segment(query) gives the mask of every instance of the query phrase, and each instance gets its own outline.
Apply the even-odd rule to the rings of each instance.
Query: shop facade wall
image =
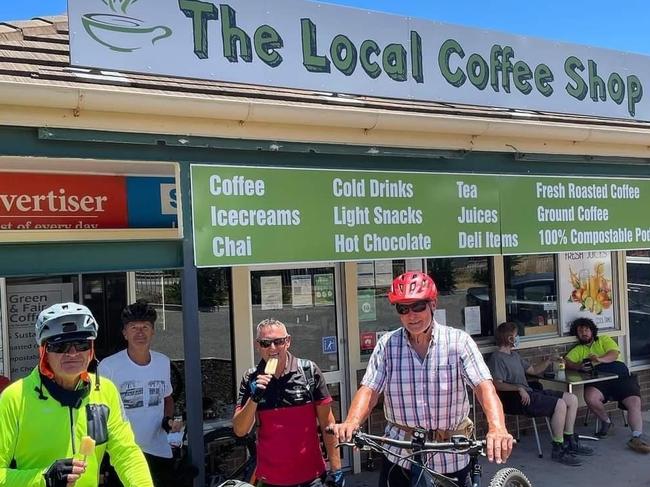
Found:
[[[555,158],[543,163],[516,159],[513,153],[446,153],[443,157],[435,151],[419,151],[415,157],[397,149],[389,156],[364,156],[345,153],[345,147],[325,144],[294,144],[287,152],[259,148],[268,146],[252,140],[228,140],[195,138],[193,143],[186,147],[171,146],[164,143],[168,136],[157,137],[150,134],[121,134],[117,132],[111,134],[112,142],[101,141],[93,131],[68,131],[57,140],[57,130],[50,131],[54,135],[46,141],[40,137],[38,127],[0,127],[0,156],[58,158],[84,158],[99,168],[104,160],[177,162],[185,166],[191,163],[273,166],[280,167],[330,168],[440,172],[522,174],[584,175],[585,163],[568,163]],[[22,273],[19,262],[36,262],[43,256],[39,245],[13,245],[0,242],[0,260],[17,267],[4,269],[9,273]],[[589,176],[650,177],[650,165],[612,163],[595,164],[589,168]],[[232,364],[216,363],[202,364],[202,373],[216,377],[214,383],[204,384],[204,388],[221,392],[219,376],[232,373]],[[182,255],[178,243],[171,250],[165,247],[164,252],[170,262],[163,262],[159,267],[168,268],[182,266]],[[85,271],[102,266],[102,243],[97,243],[98,250],[84,258]],[[381,434],[385,422],[380,403],[371,416],[371,430]],[[650,371],[639,371],[645,407],[650,401]],[[60,252],[65,256],[64,265],[70,267],[79,254],[75,250],[77,243],[61,247]],[[120,253],[132,256],[134,262],[130,268],[137,269],[151,253],[138,254],[124,249]],[[551,353],[550,347],[535,347],[521,352],[528,357]],[[485,421],[478,409],[478,434],[485,434]],[[47,244],[53,249],[57,244]],[[140,246],[146,249],[146,242]],[[358,371],[359,379],[363,371]],[[582,407],[580,415],[585,415]]]

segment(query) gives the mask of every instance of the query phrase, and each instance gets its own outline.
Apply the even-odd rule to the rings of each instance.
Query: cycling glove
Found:
[[[46,487],[65,487],[68,485],[67,476],[72,473],[73,467],[73,458],[68,458],[55,461],[43,475],[45,479]]]

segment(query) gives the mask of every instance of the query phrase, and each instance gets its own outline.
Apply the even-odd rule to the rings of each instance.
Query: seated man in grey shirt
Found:
[[[565,465],[578,466],[582,463],[575,455],[593,455],[593,449],[581,445],[574,431],[574,426],[578,404],[578,398],[570,393],[531,387],[528,383],[526,374],[537,375],[543,372],[551,362],[549,358],[533,366],[512,349],[518,346],[519,340],[516,323],[506,322],[497,327],[496,338],[499,349],[491,355],[488,365],[492,374],[495,386],[502,402],[506,414],[522,414],[532,417],[550,417],[553,440],[552,459]]]

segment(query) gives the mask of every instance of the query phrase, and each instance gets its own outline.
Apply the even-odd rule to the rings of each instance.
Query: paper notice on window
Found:
[[[434,313],[434,318],[436,322],[442,325],[446,325],[446,309],[436,309]]]
[[[468,334],[473,335],[477,335],[481,334],[481,327],[480,306],[469,306],[464,308],[465,330]]]
[[[39,360],[39,351],[34,336],[34,322],[41,311],[56,303],[73,301],[73,283],[57,283],[55,284],[35,284],[6,286],[9,341],[9,363],[10,371],[2,369],[3,375],[11,375],[12,381],[21,378],[29,374]]]
[[[298,275],[296,276],[292,276],[291,280],[292,286],[292,306],[294,307],[313,306],[312,293],[312,280],[310,275]]]
[[[364,261],[358,263],[357,268],[357,288],[370,287],[374,287],[375,276],[374,269],[374,265],[372,261]]]
[[[277,276],[263,276],[260,278],[261,290],[261,309],[266,310],[283,309],[282,296],[282,287],[281,276]]]
[[[314,293],[315,297],[314,301],[316,306],[323,305],[334,305],[334,274],[316,274],[314,277]]]
[[[406,259],[405,263],[405,267],[406,271],[422,271],[422,259]]]
[[[385,260],[381,261],[375,261],[375,279],[376,287],[387,287],[391,285],[393,277],[392,271],[393,267],[393,260]]]
[[[372,289],[368,290],[359,290],[357,295],[358,309],[358,316],[359,322],[374,321],[376,320],[376,308],[375,291]]]

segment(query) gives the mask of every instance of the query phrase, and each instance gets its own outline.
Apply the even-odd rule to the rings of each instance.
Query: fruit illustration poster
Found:
[[[614,328],[614,309],[613,302],[611,252],[593,251],[595,252],[572,252],[558,254],[559,288],[558,301],[560,305],[560,314],[564,333],[568,333],[572,321],[577,318],[584,317],[592,319],[599,329]]]

